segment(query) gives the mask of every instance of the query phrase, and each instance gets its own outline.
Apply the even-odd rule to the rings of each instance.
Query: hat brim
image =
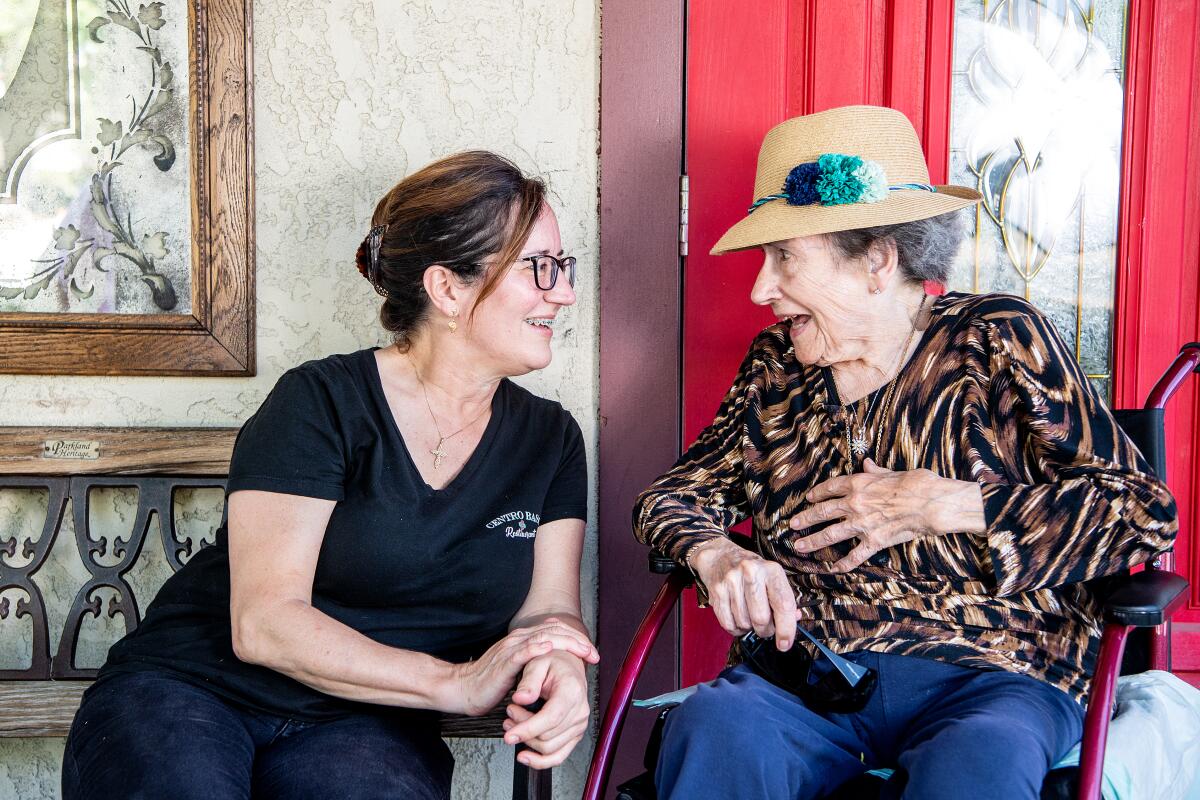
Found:
[[[979,192],[962,186],[945,185],[936,187],[936,193],[920,190],[898,190],[880,202],[826,206],[816,205],[794,206],[781,199],[766,203],[727,230],[710,252],[714,256],[798,237],[915,221],[958,210],[978,203],[983,198]]]

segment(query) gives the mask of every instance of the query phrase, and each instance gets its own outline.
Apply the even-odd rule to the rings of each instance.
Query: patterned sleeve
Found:
[[[1178,529],[1175,503],[1167,487],[1153,476],[1141,454],[1118,426],[1114,418],[1058,334],[1052,322],[1028,305],[1022,310],[991,321],[989,332],[992,370],[991,398],[998,448],[1003,454],[1008,481],[982,485],[987,527],[986,535],[999,596],[1087,580],[1125,570],[1169,549]]]
[[[749,506],[742,481],[743,462],[742,445],[748,393],[756,363],[756,346],[752,346],[739,369],[736,379],[723,400],[713,421],[669,470],[657,479],[639,496],[633,511],[634,532],[639,541],[667,554],[679,563],[686,565],[690,550],[701,542],[728,535],[726,530],[749,516]]]

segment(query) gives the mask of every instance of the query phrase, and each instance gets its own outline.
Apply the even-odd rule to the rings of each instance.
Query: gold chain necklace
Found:
[[[476,423],[490,408],[490,403],[468,423],[453,433],[446,435],[442,434],[436,416],[433,411],[430,403],[426,386],[414,362],[413,365],[414,372],[422,389],[426,405],[439,438],[435,447],[428,452],[434,456],[434,470],[439,469],[442,461],[448,454],[441,449],[443,442],[454,437]]]
[[[877,390],[861,420],[856,418],[852,404],[845,404],[844,410],[847,417],[846,424],[846,442],[850,457],[850,464],[853,472],[855,466],[854,457],[862,458],[869,451],[871,443],[866,434],[866,421],[872,413],[875,402],[881,395],[887,395],[880,411],[889,407],[896,381],[904,365],[904,360],[916,331],[924,306],[927,295],[923,295],[913,320],[909,333],[899,354],[895,371],[884,387],[879,387],[885,391]],[[834,371],[831,367],[829,372],[840,400],[842,400],[842,392]],[[876,446],[880,426],[876,426]],[[852,428],[857,428],[852,436]]]

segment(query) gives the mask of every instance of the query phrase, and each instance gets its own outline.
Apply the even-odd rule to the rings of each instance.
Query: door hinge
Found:
[[[688,252],[688,227],[689,183],[689,177],[686,175],[680,175],[680,214],[679,237],[679,252],[680,256],[687,256]]]

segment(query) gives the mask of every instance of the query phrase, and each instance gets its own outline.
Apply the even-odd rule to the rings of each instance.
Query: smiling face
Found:
[[[565,273],[561,271],[553,288],[547,291],[536,288],[532,262],[523,260],[525,256],[548,255],[562,257],[563,253],[559,228],[555,214],[548,204],[544,206],[515,264],[490,267],[507,270],[497,283],[494,291],[476,306],[467,326],[467,332],[479,353],[494,364],[499,373],[508,376],[518,375],[546,367],[552,359],[551,344],[554,326],[561,308],[575,303],[576,297]]]
[[[789,333],[797,360],[805,364],[825,366],[863,358],[873,348],[868,334],[878,330],[873,312],[868,259],[842,259],[824,236],[807,236],[763,245],[764,260],[751,293],[751,300],[757,304],[770,306],[777,318],[790,324]]]

